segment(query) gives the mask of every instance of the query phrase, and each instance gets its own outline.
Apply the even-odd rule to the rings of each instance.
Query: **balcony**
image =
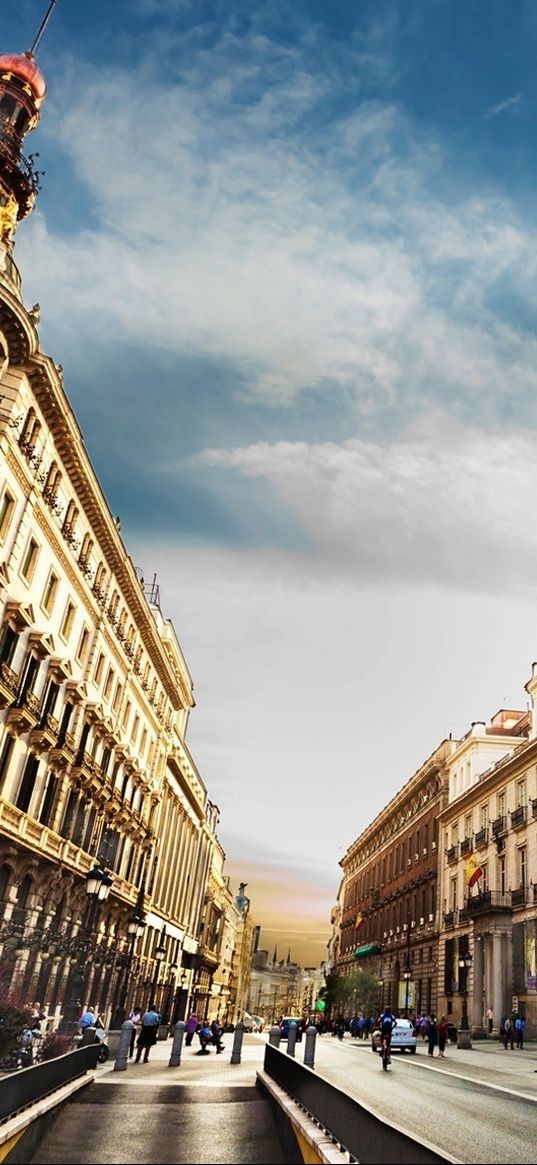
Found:
[[[460,844],[460,849],[461,855],[465,855],[469,853],[472,849],[472,836],[463,839]]]
[[[487,890],[474,895],[469,896],[467,900],[467,911],[471,917],[498,912],[506,913],[511,911],[511,894],[502,894],[502,892]]]
[[[5,707],[11,705],[14,701],[16,697],[19,679],[16,673],[10,668],[6,662],[0,663],[0,707]]]
[[[54,747],[56,742],[59,730],[59,722],[51,713],[47,713],[41,720],[38,726],[31,731],[30,738],[31,744],[39,750],[46,751]]]
[[[444,914],[444,924],[446,928],[450,928],[450,927],[454,926],[456,911],[452,910]]]
[[[34,728],[39,720],[41,713],[41,708],[40,701],[30,689],[22,695],[20,701],[10,707],[7,718],[9,724],[15,727],[19,732],[24,733]]]
[[[533,799],[532,800],[532,814],[534,818],[537,817],[537,798]]]
[[[501,815],[495,819],[492,823],[492,834],[493,838],[496,838],[507,831],[507,823],[505,815]]]
[[[527,821],[527,805],[522,805],[511,812],[511,827],[515,829],[523,827]]]
[[[488,826],[481,828],[476,834],[475,837],[475,843],[476,849],[487,845],[488,841]]]
[[[511,901],[513,907],[525,905],[527,898],[527,890],[526,886],[521,886],[511,891]]]
[[[76,744],[74,736],[66,731],[63,739],[57,741],[55,747],[51,748],[50,759],[54,763],[57,768],[64,768],[73,763],[76,749]]]
[[[448,863],[455,862],[458,858],[458,843],[454,844],[447,851],[446,855]]]

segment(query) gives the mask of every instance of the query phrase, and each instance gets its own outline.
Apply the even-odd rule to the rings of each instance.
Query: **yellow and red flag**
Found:
[[[358,911],[355,921],[355,929],[358,931],[365,922],[365,918],[361,911]]]
[[[470,888],[478,882],[479,878],[484,874],[480,864],[479,859],[475,853],[471,852],[468,855],[465,867],[465,873],[468,886]]]

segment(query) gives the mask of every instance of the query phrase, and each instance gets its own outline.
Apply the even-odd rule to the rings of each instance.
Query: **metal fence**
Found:
[[[345,1150],[363,1165],[436,1165],[443,1162],[454,1162],[456,1158],[440,1153],[391,1123],[387,1123],[367,1107],[271,1045],[266,1045],[264,1065],[265,1072],[281,1087]]]
[[[42,1063],[16,1071],[0,1078],[0,1122],[5,1121],[20,1111],[70,1082],[84,1075],[88,1071],[96,1068],[99,1045],[89,1045]]]

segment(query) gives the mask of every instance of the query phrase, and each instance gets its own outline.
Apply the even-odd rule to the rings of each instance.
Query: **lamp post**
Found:
[[[163,1010],[161,1024],[169,1024],[169,1019],[175,984],[175,977],[178,967],[177,963],[174,962],[169,965],[170,978]]]
[[[113,882],[112,877],[96,864],[86,876],[85,888],[88,899],[84,920],[78,936],[79,945],[73,960],[74,965],[70,976],[69,987],[70,994],[68,1002],[64,1005],[60,1031],[67,1033],[73,1032],[77,1025],[79,1008],[84,1002],[83,998],[85,986],[87,957],[93,932],[97,919],[99,903],[107,899]]]
[[[379,994],[378,1001],[378,1015],[382,1014],[383,1006],[383,993],[384,981],[382,977],[378,981]]]
[[[140,905],[140,895],[133,913],[127,921],[127,933],[129,941],[128,949],[119,977],[116,992],[117,1003],[114,1009],[110,1027],[115,1030],[120,1028],[126,1017],[126,1004],[129,982],[129,974],[132,964],[137,939],[141,935],[146,924],[144,912]]]
[[[155,955],[156,959],[154,976],[152,982],[151,991],[152,999],[157,1005],[157,991],[159,983],[160,973],[160,969],[167,952],[166,940],[166,926],[164,926],[161,935],[160,940],[155,950]]]
[[[458,1031],[457,1048],[471,1049],[472,1045],[471,1040],[471,1034],[469,1026],[467,1009],[468,987],[468,975],[472,962],[472,956],[469,950],[465,950],[458,959],[460,978],[463,982],[462,997],[462,1011],[461,1026]]]
[[[403,978],[405,981],[405,1018],[408,1018],[409,994],[409,985],[412,973],[411,969],[409,965],[407,965],[403,973]]]
[[[188,977],[187,971],[183,969],[180,982],[176,987],[176,991],[174,1001],[172,1021],[174,1027],[178,1020],[184,1020],[186,1013],[186,1006],[188,991],[187,987]]]

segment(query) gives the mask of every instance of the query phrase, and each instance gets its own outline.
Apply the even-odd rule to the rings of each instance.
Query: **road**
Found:
[[[317,1040],[315,1069],[317,1073],[373,1109],[381,1116],[456,1157],[462,1162],[489,1165],[499,1162],[515,1165],[536,1162],[537,1121],[537,1044],[522,1050],[505,1050],[494,1041],[476,1042],[471,1050],[461,1050],[449,1045],[444,1060],[428,1058],[426,1045],[419,1041],[416,1055],[393,1053],[390,1070],[383,1073],[379,1057],[372,1054],[369,1041],[352,1040],[347,1034],[343,1042],[326,1035]],[[303,1054],[297,1047],[297,1059],[302,1060]]]

